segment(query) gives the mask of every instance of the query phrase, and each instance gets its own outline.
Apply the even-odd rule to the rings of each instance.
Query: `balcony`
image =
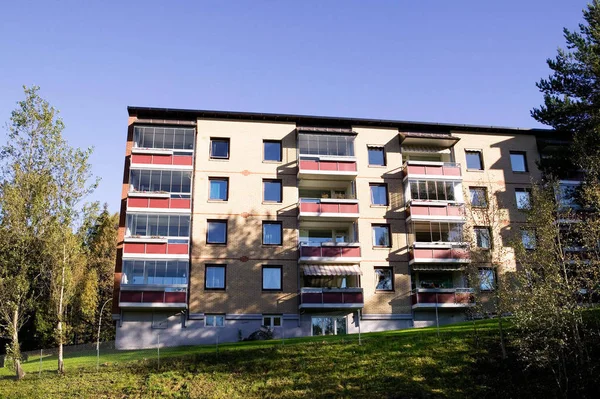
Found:
[[[472,288],[449,288],[445,289],[425,288],[419,288],[411,291],[412,309],[419,309],[442,308],[461,308],[470,307],[475,305]]]
[[[181,213],[181,210],[191,210],[191,198],[171,198],[170,193],[144,192],[130,192],[127,201],[127,210],[146,210],[150,208],[166,210],[175,209]],[[138,208],[136,209],[130,209],[132,208]]]
[[[358,200],[354,199],[323,199],[301,198],[298,204],[299,212],[299,220],[326,221],[353,221],[359,219],[359,213]]]
[[[131,162],[132,165],[156,165],[187,169],[191,169],[193,162],[193,152],[176,152],[172,150],[164,149],[147,149],[135,148],[132,149]]]
[[[323,288],[303,287],[301,290],[299,309],[359,309],[364,307],[363,288]]]
[[[465,209],[463,204],[456,204],[444,202],[424,201],[417,201],[413,200],[407,208],[407,222],[414,221],[453,221],[457,222],[464,221],[465,217]]]
[[[403,166],[403,174],[405,178],[414,179],[432,178],[441,179],[459,180],[462,179],[460,165],[461,164],[455,163],[421,161],[420,161],[407,161]]]
[[[360,262],[361,256],[360,244],[356,243],[342,243],[327,242],[319,244],[301,243],[299,249],[300,254],[299,262],[304,263],[308,262],[313,263],[356,263]]]
[[[415,242],[409,253],[409,264],[418,263],[470,263],[470,253],[467,247],[464,246],[459,243],[435,243]]]
[[[358,175],[356,160],[354,157],[339,157],[310,155],[300,155],[298,162],[298,179],[338,180],[352,180]]]
[[[122,308],[135,308],[139,309],[150,308],[158,308],[183,309],[187,308],[187,285],[183,284],[177,284],[175,285],[160,286],[148,285],[121,285],[119,295],[119,306]]]
[[[155,258],[179,258],[188,257],[189,253],[189,242],[186,240],[176,240],[158,237],[126,237],[123,249],[123,256],[126,257],[131,256],[135,257],[141,255],[150,255]]]

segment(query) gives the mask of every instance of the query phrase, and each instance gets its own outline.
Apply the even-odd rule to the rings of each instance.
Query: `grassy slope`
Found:
[[[493,319],[476,323],[479,333],[476,348],[472,322],[442,327],[439,339],[435,329],[407,330],[364,334],[361,346],[356,335],[333,337],[315,337],[287,340],[284,346],[278,341],[221,345],[217,354],[214,346],[187,347],[161,350],[161,363],[159,369],[156,360],[156,351],[125,351],[102,355],[100,372],[96,372],[96,356],[91,353],[69,357],[65,362],[68,374],[62,377],[55,375],[56,359],[52,357],[43,359],[44,372],[38,377],[39,359],[32,358],[24,366],[27,375],[24,381],[17,382],[12,380],[6,369],[0,369],[0,397],[220,397],[225,398],[276,397],[280,398],[313,397],[481,397],[503,396],[496,388],[501,378],[510,382],[509,367],[496,362],[497,333]]]

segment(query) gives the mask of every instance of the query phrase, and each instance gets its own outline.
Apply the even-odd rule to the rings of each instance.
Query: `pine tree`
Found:
[[[553,59],[548,59],[547,64],[553,73],[546,79],[541,79],[537,84],[544,97],[544,104],[532,110],[531,114],[536,120],[574,138],[574,144],[557,159],[553,160],[553,165],[550,169],[554,169],[555,175],[561,175],[569,166],[586,170],[589,178],[598,181],[600,177],[600,0],[594,0],[583,12],[585,23],[581,23],[576,31],[563,30],[567,46],[563,49],[559,48],[557,56]]]

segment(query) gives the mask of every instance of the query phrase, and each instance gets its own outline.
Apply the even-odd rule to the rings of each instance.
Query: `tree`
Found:
[[[559,49],[556,58],[546,60],[552,74],[546,79],[541,79],[537,84],[544,97],[544,104],[532,110],[531,115],[538,121],[573,137],[575,144],[559,157],[564,162],[555,162],[561,169],[559,173],[563,172],[566,164],[585,169],[590,179],[597,182],[600,176],[600,12],[600,0],[594,0],[583,12],[585,23],[580,24],[578,31],[563,30],[567,45],[566,49]]]
[[[530,367],[550,370],[554,376],[557,384],[563,394],[574,393],[593,378],[588,347],[597,339],[592,328],[585,320],[586,309],[591,305],[594,293],[598,288],[598,267],[600,263],[598,248],[600,221],[595,214],[583,215],[570,208],[566,208],[556,199],[557,184],[547,184],[533,187],[532,196],[532,206],[527,212],[527,221],[522,230],[518,231],[519,240],[515,243],[520,269],[518,276],[519,289],[515,291],[514,321],[518,331],[516,341],[521,359]]]
[[[2,164],[2,177],[0,187],[0,325],[4,334],[10,341],[8,352],[13,360],[17,378],[22,378],[24,374],[20,365],[19,331],[28,319],[36,299],[40,294],[38,283],[45,263],[43,239],[50,223],[49,200],[52,190],[52,180],[51,171],[47,166],[45,148],[52,141],[53,121],[53,112],[36,94],[37,88],[25,89],[26,99],[18,103],[19,107],[12,112],[6,144],[0,149],[0,160]]]
[[[7,303],[1,305],[25,320],[34,303],[33,296],[43,294],[48,303],[54,307],[56,341],[59,346],[58,370],[63,373],[62,345],[64,341],[63,321],[65,310],[73,296],[74,279],[81,265],[82,241],[76,233],[82,210],[81,202],[97,186],[97,181],[88,184],[91,174],[88,160],[92,149],[84,150],[70,147],[62,136],[64,125],[56,110],[37,94],[39,87],[25,88],[25,100],[18,103],[19,107],[12,113],[7,144],[2,147],[3,174],[1,211],[4,234],[2,234],[3,244],[9,257],[15,257],[22,269],[12,270],[10,264],[3,267],[3,285],[14,284],[9,291],[15,292]],[[17,316],[13,317],[7,331],[14,331],[11,347],[18,357],[18,334],[14,333]],[[20,240],[15,244],[10,236],[15,230]],[[16,271],[21,280],[11,277]]]
[[[99,214],[95,209],[91,209],[85,223],[79,231],[84,244],[86,266],[83,272],[84,276],[76,279],[79,283],[72,308],[70,321],[75,333],[79,337],[78,342],[91,342],[97,338],[98,318],[103,320],[101,339],[105,341],[114,339],[114,331],[109,313],[111,306],[104,306],[104,318],[100,313],[104,304],[112,299],[113,291],[113,281],[119,219],[119,213],[110,214],[106,203],[103,209]]]
[[[576,31],[563,30],[567,49],[559,49],[556,58],[546,60],[552,74],[546,79],[542,79],[536,84],[544,96],[544,104],[530,113],[538,121],[573,139],[572,145],[561,149],[542,169],[550,175],[547,184],[534,190],[533,204],[528,216],[529,232],[523,232],[523,241],[530,247],[535,241],[535,249],[519,244],[518,259],[524,271],[519,273],[520,287],[515,318],[520,334],[518,341],[523,359],[532,366],[540,365],[551,369],[562,392],[572,391],[573,379],[590,378],[588,345],[593,341],[589,339],[592,329],[585,321],[583,308],[598,300],[598,291],[600,287],[598,243],[600,236],[600,138],[600,0],[594,0],[583,12],[584,21]],[[563,194],[555,179],[565,177],[574,171],[583,172],[584,181],[577,193],[579,207],[569,207],[574,202],[557,200]]]
[[[489,177],[480,181],[477,189],[472,193],[465,191],[467,220],[464,231],[465,237],[464,241],[470,243],[471,262],[466,268],[466,275],[474,291],[476,306],[470,310],[473,315],[488,313],[495,314],[500,334],[500,347],[503,359],[507,358],[506,343],[504,325],[504,315],[510,312],[512,303],[512,296],[514,273],[510,268],[510,255],[507,248],[504,244],[501,232],[505,229],[509,220],[508,210],[499,198],[505,190],[495,184]],[[480,190],[485,186],[485,191]]]

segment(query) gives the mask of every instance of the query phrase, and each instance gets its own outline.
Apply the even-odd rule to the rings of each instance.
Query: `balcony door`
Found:
[[[312,316],[312,336],[333,335],[345,335],[347,332],[347,321],[345,316],[337,317],[339,316]]]

